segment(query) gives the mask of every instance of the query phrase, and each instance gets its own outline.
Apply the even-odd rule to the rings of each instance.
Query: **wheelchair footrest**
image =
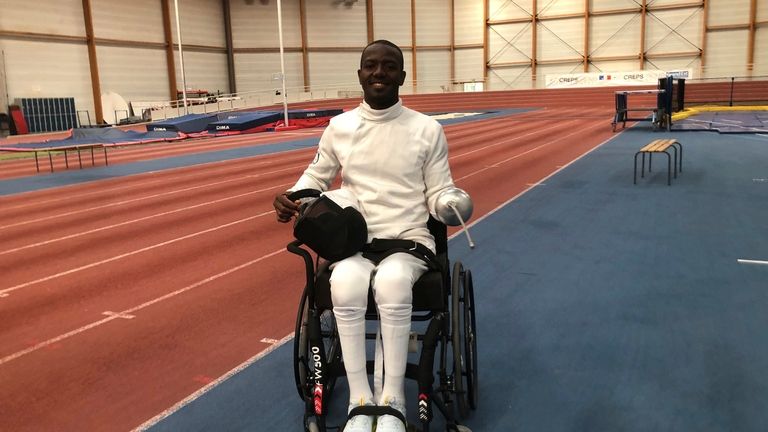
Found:
[[[353,408],[349,413],[347,418],[350,418],[359,415],[376,416],[391,415],[397,418],[403,422],[403,424],[407,426],[407,422],[404,416],[401,412],[394,408],[390,406],[385,405],[381,406],[369,405],[364,405]]]

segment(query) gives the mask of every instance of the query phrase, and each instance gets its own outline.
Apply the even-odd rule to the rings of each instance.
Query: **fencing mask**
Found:
[[[294,236],[314,251],[321,257],[331,261],[338,261],[353,255],[361,250],[367,241],[367,225],[363,216],[358,210],[359,206],[357,200],[351,192],[345,189],[339,189],[323,193],[317,198],[302,205],[294,226]]]

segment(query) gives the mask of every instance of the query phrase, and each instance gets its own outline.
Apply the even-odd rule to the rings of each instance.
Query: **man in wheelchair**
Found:
[[[274,198],[277,221],[286,223],[299,214],[300,202],[289,199],[290,192],[308,189],[327,191],[340,171],[342,187],[325,195],[343,208],[351,208],[361,216],[365,248],[358,244],[334,259],[330,281],[332,303],[349,389],[349,417],[343,432],[371,432],[376,424],[376,432],[405,432],[405,378],[412,313],[412,286],[426,270],[435,251],[435,240],[426,225],[430,215],[437,215],[436,204],[441,193],[455,189],[448,162],[446,139],[441,125],[433,119],[403,106],[398,91],[406,77],[402,50],[387,40],[378,40],[369,44],[362,52],[358,78],[364,92],[364,99],[358,107],[333,118],[321,137],[316,156],[293,187]],[[379,313],[384,372],[381,388],[371,389],[366,371],[365,317],[370,285]],[[355,408],[368,406],[384,407],[378,416],[362,414],[372,412]]]

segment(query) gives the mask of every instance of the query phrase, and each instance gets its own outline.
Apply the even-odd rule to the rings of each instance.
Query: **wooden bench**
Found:
[[[652,164],[652,155],[655,153],[662,153],[666,154],[668,161],[668,185],[671,185],[672,173],[676,179],[678,172],[682,172],[682,145],[675,139],[657,139],[652,141],[643,147],[635,154],[634,163],[634,185],[637,181],[637,166],[638,156],[642,155],[642,160],[641,177],[644,177],[645,167],[645,156],[647,153],[649,159],[648,164],[649,172],[651,172]],[[674,166],[673,163],[673,158],[668,151],[671,147],[673,151],[674,157]]]

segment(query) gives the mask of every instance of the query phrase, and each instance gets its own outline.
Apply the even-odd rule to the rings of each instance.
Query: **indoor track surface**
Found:
[[[546,92],[540,96],[516,92],[404,98],[406,105],[425,112],[493,111],[499,114],[444,123],[454,181],[474,198],[475,212],[470,229],[478,248],[470,250],[462,234],[449,240],[449,256],[472,270],[475,288],[480,384],[479,408],[465,422],[474,431],[768,431],[768,345],[764,341],[768,303],[768,137],[757,134],[718,135],[712,132],[653,132],[646,122],[613,135],[611,92]],[[300,431],[304,407],[293,382],[292,333],[303,277],[301,260],[284,250],[291,238],[290,227],[276,223],[271,203],[274,195],[292,185],[313,155],[321,129],[175,142],[110,150],[110,165],[37,174],[29,159],[0,162],[0,417],[0,430],[19,431]],[[663,163],[632,185],[634,152],[654,138],[677,138],[684,147],[683,171],[668,187]],[[343,421],[343,381],[330,425]]]

